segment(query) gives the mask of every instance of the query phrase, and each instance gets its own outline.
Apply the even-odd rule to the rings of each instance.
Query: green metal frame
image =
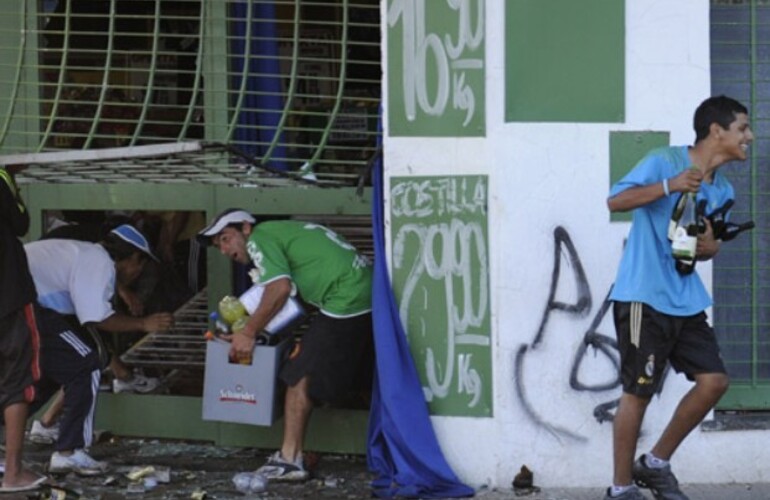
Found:
[[[98,399],[96,428],[105,428],[116,434],[128,436],[211,441],[223,446],[244,446],[271,449],[278,448],[281,442],[283,419],[279,419],[270,427],[207,421],[201,420],[202,402],[200,397],[120,394],[101,393]],[[349,410],[315,409],[309,423],[305,448],[313,451],[359,454],[366,453],[366,429],[369,412]]]
[[[303,3],[297,0],[285,0],[282,7],[293,7],[293,31],[283,42],[292,42],[290,74],[281,76],[287,79],[282,118],[262,158],[253,158],[253,165],[264,165],[276,156],[279,146],[292,147],[296,144],[278,144],[282,133],[293,131],[289,116],[318,118],[319,126],[309,129],[320,137],[302,160],[311,166],[324,163],[333,170],[327,174],[336,187],[320,187],[292,181],[275,188],[255,174],[253,186],[250,179],[222,185],[187,182],[101,182],[83,183],[27,181],[20,186],[33,222],[27,239],[37,239],[43,230],[44,212],[55,210],[202,210],[208,218],[228,207],[243,207],[254,213],[268,215],[370,215],[372,191],[354,186],[374,151],[375,127],[366,128],[367,144],[339,145],[330,140],[344,104],[364,104],[375,109],[380,98],[347,93],[348,85],[379,85],[379,79],[361,80],[348,76],[351,65],[379,65],[379,60],[350,56],[347,49],[380,43],[348,38],[350,26],[360,31],[364,25],[349,18],[349,10],[380,10],[376,3],[347,1]],[[136,49],[148,55],[147,86],[110,82],[112,72],[127,69],[121,58],[127,53],[116,44],[118,24],[117,2],[109,3],[107,47],[70,48],[77,29],[71,22],[71,2],[67,2],[61,29],[62,45],[40,54],[37,39],[42,35],[44,23],[36,1],[5,2],[0,10],[0,56],[7,66],[14,64],[0,81],[0,108],[8,112],[0,123],[0,154],[50,151],[53,140],[68,133],[54,128],[56,121],[83,121],[82,117],[70,118],[62,108],[66,105],[95,106],[94,120],[82,131],[69,134],[84,139],[82,149],[96,146],[100,123],[111,121],[100,113],[111,103],[109,89],[138,89],[144,92],[126,146],[138,146],[152,139],[142,135],[143,126],[148,122],[153,92],[164,69],[160,66],[161,39],[172,35],[161,32],[161,1],[155,0],[154,12],[141,16],[149,28],[143,36],[148,48]],[[157,142],[186,141],[196,113],[202,112],[204,142],[231,143],[240,113],[260,111],[246,107],[246,73],[240,74],[241,88],[230,88],[233,76],[230,50],[233,0],[202,0],[197,20],[197,64],[187,91],[191,93],[178,136],[159,138]],[[187,396],[125,395],[100,394],[97,425],[122,435],[211,440],[223,444],[275,447],[278,443],[280,421],[269,428],[201,421],[201,399]],[[304,96],[298,90],[302,62],[321,60],[301,52],[300,45],[308,42],[306,28],[315,24],[311,11],[325,6],[342,9],[337,28],[339,55],[330,54],[322,60],[339,71],[319,78],[335,80],[334,95],[316,96],[333,102],[325,109],[299,109],[297,104]],[[365,453],[367,412],[351,410],[316,410],[309,426],[307,448],[323,451]],[[214,251],[208,251],[208,287],[210,306],[232,289],[230,263]],[[96,91],[94,100],[73,102],[67,94],[67,70],[99,71],[99,83],[86,84]],[[103,50],[103,60],[94,66],[67,68],[68,61]],[[334,156],[324,158],[323,152],[344,150],[357,156],[340,160],[348,170],[339,174]],[[250,39],[257,10],[248,2],[245,39]],[[45,71],[57,76],[47,83],[40,78]],[[250,45],[246,42],[244,60],[249,58]],[[43,57],[54,51],[60,59]],[[378,29],[376,21],[365,26]]]
[[[33,223],[28,238],[35,239],[41,234],[44,212],[50,210],[192,210],[205,212],[208,218],[228,207],[247,207],[252,213],[269,215],[369,215],[371,211],[371,190],[367,188],[361,194],[354,188],[319,188],[302,186],[279,188],[251,188],[224,186],[142,184],[52,184],[33,183],[20,186]],[[275,447],[280,436],[281,419],[270,428],[202,421],[201,416],[201,398],[180,396],[117,395],[100,393],[96,424],[120,435],[210,440],[222,445]],[[366,453],[366,427],[368,412],[359,410],[319,410],[314,413],[308,432],[307,449],[343,453]],[[230,262],[210,248],[208,255],[209,299],[213,310],[217,298],[229,293],[231,285]]]
[[[380,101],[379,50],[379,8],[374,0],[321,0],[309,3],[296,0],[275,1],[273,14],[261,11],[254,3],[235,0],[210,0],[195,2],[171,2],[138,2],[135,15],[115,1],[106,3],[104,12],[97,13],[77,8],[81,3],[63,2],[55,12],[43,12],[42,2],[13,0],[0,6],[0,64],[7,68],[0,75],[0,110],[7,110],[0,122],[0,154],[130,146],[145,144],[203,139],[227,144],[260,156],[254,159],[257,164],[297,171],[303,169],[352,181],[376,151],[376,119]],[[275,65],[267,69],[254,66],[266,56],[251,43],[259,38],[270,42],[269,57]],[[262,89],[253,84],[260,76],[278,84],[278,88]],[[198,46],[189,52],[176,43],[183,37]],[[88,45],[86,37],[104,37],[104,46]],[[275,125],[254,118],[281,114]],[[273,27],[268,38],[259,28],[264,22]],[[189,34],[174,30],[179,26],[190,27]],[[126,28],[128,19],[141,29]],[[46,51],[38,51],[38,43],[45,43]],[[270,96],[270,104],[259,98]]]

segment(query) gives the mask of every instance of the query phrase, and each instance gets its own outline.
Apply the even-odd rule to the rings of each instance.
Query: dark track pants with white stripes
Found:
[[[30,409],[30,415],[44,405],[56,392],[60,387],[64,389],[64,408],[59,418],[60,434],[53,448],[58,451],[87,448],[92,444],[95,408],[101,373],[101,368],[97,349],[85,341],[87,337],[76,332],[83,329],[69,316],[65,316],[36,304],[35,309],[41,343],[40,356],[42,377],[36,384],[37,396]]]

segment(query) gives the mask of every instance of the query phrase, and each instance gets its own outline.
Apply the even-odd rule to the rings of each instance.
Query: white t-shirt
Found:
[[[38,295],[38,304],[66,315],[76,315],[80,323],[99,322],[114,314],[111,302],[115,286],[115,265],[106,250],[100,245],[93,243],[62,239],[49,239],[24,244],[30,270]]]

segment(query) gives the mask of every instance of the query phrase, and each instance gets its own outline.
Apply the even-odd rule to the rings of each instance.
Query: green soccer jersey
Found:
[[[290,279],[304,300],[319,307],[323,313],[333,317],[348,317],[371,311],[372,266],[368,259],[357,252],[355,248],[332,230],[317,224],[298,221],[269,221],[258,224],[254,227],[247,244],[247,250],[256,269],[251,272],[254,283],[263,285],[282,277]]]

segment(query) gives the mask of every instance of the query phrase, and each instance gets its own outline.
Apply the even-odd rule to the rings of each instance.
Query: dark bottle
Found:
[[[724,224],[724,229],[721,235],[722,241],[729,241],[733,239],[738,236],[741,232],[755,228],[755,224],[752,220],[744,223],[740,224],[728,222]]]
[[[681,193],[674,206],[669,224],[668,233],[668,239],[673,241],[675,235],[676,229],[683,214],[684,209],[687,198],[686,193]]]
[[[725,231],[726,217],[728,212],[734,204],[734,199],[728,199],[721,207],[716,210],[709,216],[712,226],[712,230],[715,239],[721,239],[724,231]]]
[[[671,239],[672,243],[672,254],[675,259],[694,259],[697,243],[697,236],[698,232],[696,214],[695,197],[695,193],[687,193],[682,196],[683,203],[681,215],[678,219]]]

